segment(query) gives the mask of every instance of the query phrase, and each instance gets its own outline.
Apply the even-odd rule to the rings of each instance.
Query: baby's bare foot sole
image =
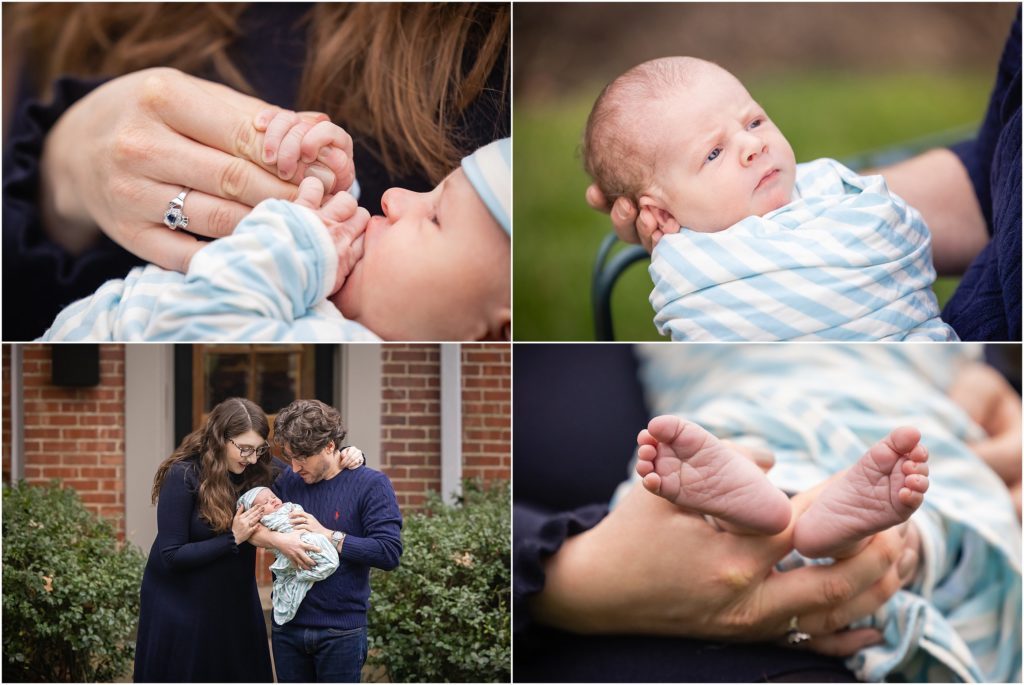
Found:
[[[791,515],[789,499],[770,482],[756,464],[721,441],[698,425],[670,415],[654,417],[638,437],[638,461],[636,469],[646,489],[680,506],[710,515],[745,529],[766,534],[777,534],[788,526]]]
[[[807,557],[837,556],[871,535],[906,521],[921,505],[928,486],[927,450],[920,442],[920,432],[911,427],[900,427],[869,449],[854,466],[828,486],[796,522],[793,535],[794,547]]]

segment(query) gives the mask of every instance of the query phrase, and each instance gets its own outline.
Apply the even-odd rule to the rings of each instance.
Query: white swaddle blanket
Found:
[[[911,681],[1021,682],[1021,530],[1008,491],[997,475],[973,454],[966,444],[985,435],[945,393],[956,371],[977,349],[972,346],[892,345],[823,345],[805,346],[750,345],[640,346],[641,375],[651,415],[670,413],[686,417],[720,437],[770,449],[777,459],[768,479],[787,492],[805,491],[853,464],[871,446],[899,424],[919,427],[929,453],[930,485],[922,508],[911,517],[921,533],[923,552],[920,571],[912,587],[898,591],[866,624],[882,630],[886,642],[860,651],[846,662],[861,680],[880,681],[894,673]]]
[[[798,165],[793,202],[762,217],[751,216],[718,233],[700,233],[688,230],[664,236],[653,251],[650,272],[655,287],[650,296],[658,330],[674,340],[729,341],[818,340],[957,340],[955,332],[939,318],[939,306],[930,288],[936,276],[931,257],[930,234],[919,213],[889,191],[881,176],[860,176],[830,158]]]
[[[314,561],[314,566],[307,570],[296,569],[290,560],[279,550],[275,549],[276,559],[270,567],[274,577],[272,596],[274,622],[281,626],[292,619],[313,583],[332,575],[339,565],[339,558],[336,548],[323,534],[304,532],[301,535],[302,542],[320,547],[320,552],[307,552],[308,556]],[[302,506],[295,503],[288,502],[282,504],[277,510],[261,517],[260,522],[269,529],[281,533],[292,532],[293,527],[288,518],[293,512],[304,512]],[[262,487],[257,487],[246,492],[237,500],[248,510]]]

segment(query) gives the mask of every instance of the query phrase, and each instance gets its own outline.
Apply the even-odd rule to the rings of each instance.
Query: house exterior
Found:
[[[511,347],[507,344],[379,344],[335,345],[26,345],[3,345],[3,482],[47,483],[54,478],[76,491],[89,508],[114,523],[120,536],[148,552],[156,533],[156,508],[149,502],[155,468],[222,398],[239,395],[250,397],[271,415],[297,397],[315,397],[337,407],[345,418],[351,442],[364,450],[368,465],[389,475],[403,511],[421,506],[430,490],[453,496],[464,478],[508,481],[511,476]]]

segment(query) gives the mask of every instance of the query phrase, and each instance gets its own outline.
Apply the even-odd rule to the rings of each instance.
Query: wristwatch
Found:
[[[331,536],[331,540],[334,545],[336,549],[340,550],[341,545],[344,541],[346,537],[346,533],[339,531],[334,531]]]

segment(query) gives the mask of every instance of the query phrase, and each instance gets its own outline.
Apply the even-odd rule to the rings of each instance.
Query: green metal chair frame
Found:
[[[641,245],[620,243],[614,231],[603,238],[596,257],[591,282],[591,298],[596,340],[607,341],[615,340],[611,309],[611,295],[621,275],[637,262],[649,260],[649,255]],[[974,124],[914,139],[899,145],[882,148],[846,157],[841,161],[850,168],[856,170],[890,165],[932,148],[945,146],[972,137],[978,127]],[[615,247],[620,244],[624,246],[616,252]]]

